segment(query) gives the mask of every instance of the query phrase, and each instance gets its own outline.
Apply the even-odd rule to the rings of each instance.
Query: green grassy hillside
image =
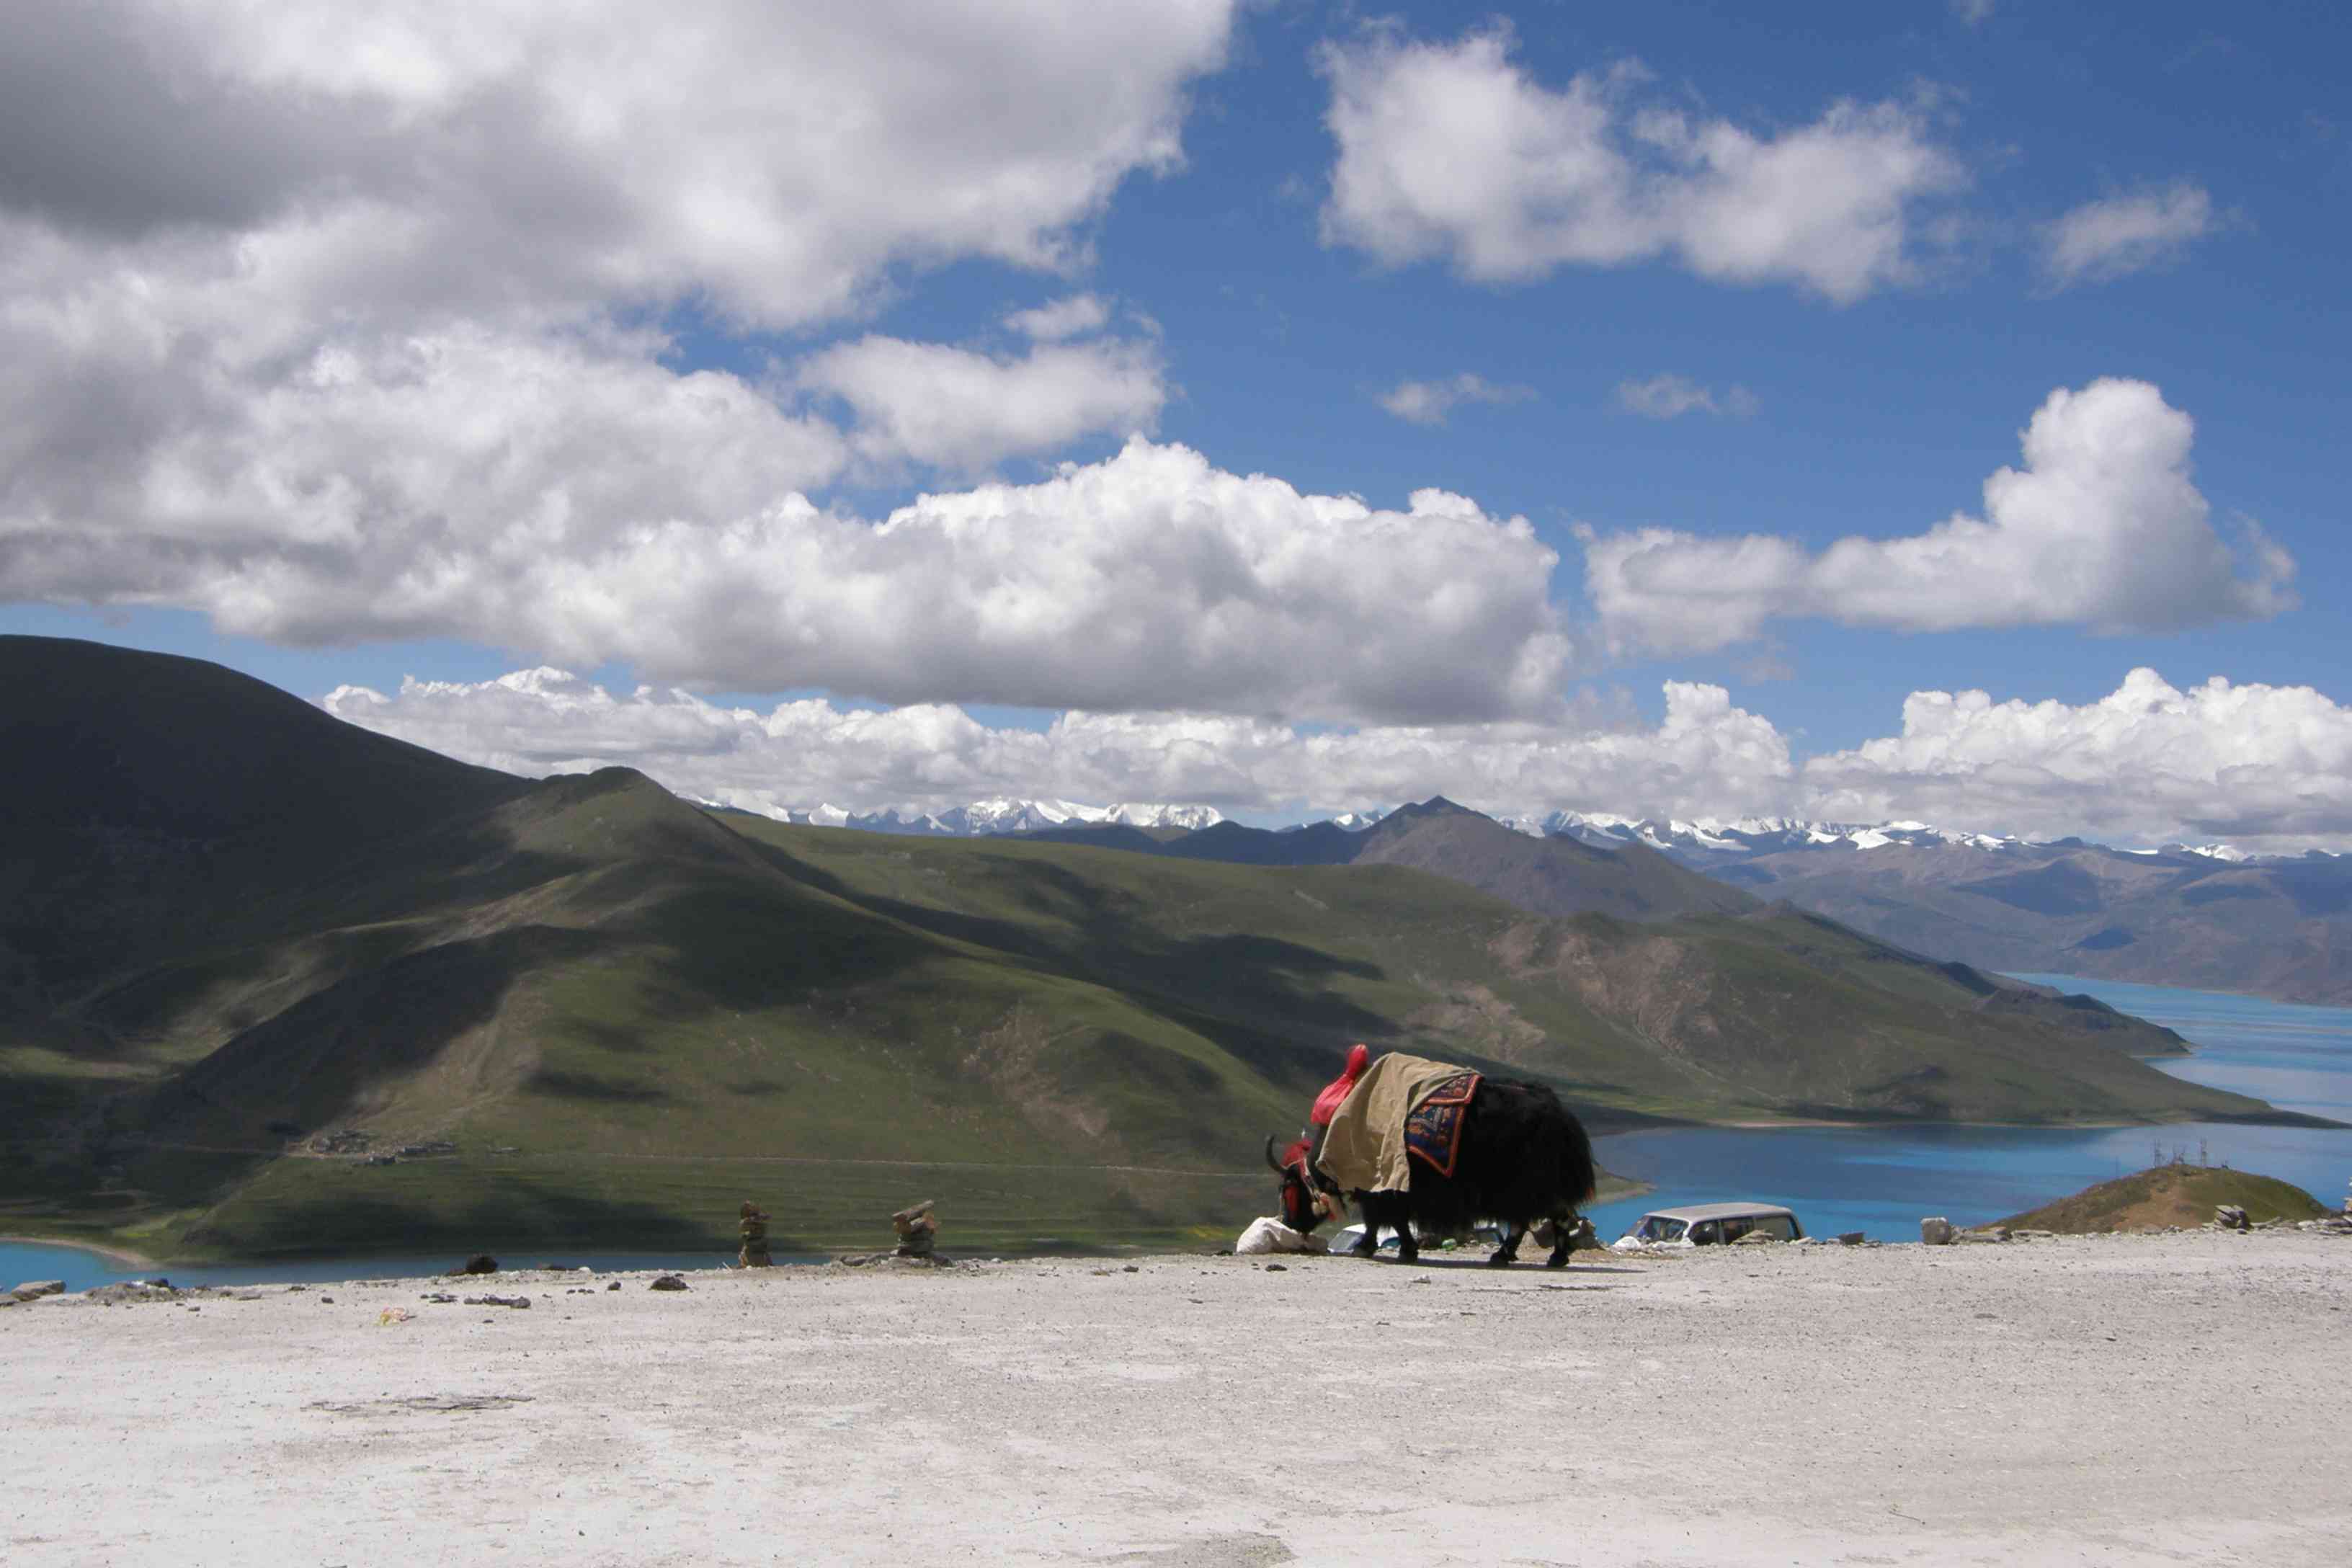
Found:
[[[2303,1189],[2276,1179],[2223,1168],[2174,1164],[2159,1166],[2097,1184],[2051,1204],[1997,1223],[2014,1228],[2034,1228],[2075,1235],[2195,1226],[2209,1223],[2221,1205],[2237,1205],[2255,1222],[2316,1218],[2328,1211]]]
[[[526,785],[320,719],[333,770],[310,760],[310,720],[268,713],[276,769],[249,766],[238,789],[276,790],[300,830],[279,845],[262,820],[141,848],[81,891],[79,944],[16,947],[0,1032],[0,1228],[110,1239],[168,1256],[441,1247],[725,1247],[743,1197],[769,1207],[781,1249],[881,1243],[889,1210],[936,1196],[951,1247],[1223,1237],[1268,1202],[1258,1141],[1292,1129],[1353,1039],[1549,1079],[1597,1124],[1662,1116],[2130,1120],[2263,1114],[2265,1106],[2156,1074],[2131,1055],[2179,1047],[2165,1031],[1906,955],[1784,909],[1635,926],[1601,915],[1547,920],[1428,872],[1397,866],[1251,867],[1018,840],[914,840],[700,813],[625,769]],[[379,1165],[316,1144],[353,1131],[377,1151],[446,1139],[457,1151]],[[233,725],[253,692],[197,693]],[[270,775],[327,780],[324,805]],[[89,845],[109,830],[102,812],[73,827]]]

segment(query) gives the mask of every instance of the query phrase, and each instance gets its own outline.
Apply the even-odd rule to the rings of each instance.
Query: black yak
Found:
[[[1409,1184],[1403,1192],[1355,1190],[1347,1194],[1361,1210],[1366,1233],[1352,1250],[1363,1258],[1376,1256],[1382,1228],[1398,1233],[1400,1262],[1419,1257],[1414,1226],[1434,1236],[1458,1233],[1485,1219],[1507,1227],[1502,1244],[1487,1261],[1497,1267],[1516,1262],[1519,1245],[1531,1225],[1551,1220],[1556,1240],[1546,1266],[1559,1268],[1568,1261],[1580,1207],[1596,1191],[1596,1173],[1587,1131],[1548,1085],[1482,1076],[1465,1106],[1451,1176],[1417,1157],[1409,1158]],[[1282,1181],[1279,1196],[1284,1221],[1294,1229],[1311,1233],[1326,1215],[1314,1192],[1336,1190],[1322,1172],[1308,1173],[1307,1140],[1296,1141],[1278,1156],[1269,1137],[1265,1157]]]

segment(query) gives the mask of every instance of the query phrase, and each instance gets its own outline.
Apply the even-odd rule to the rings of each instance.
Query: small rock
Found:
[[[496,1258],[487,1254],[472,1255],[462,1264],[449,1272],[453,1275],[475,1275],[492,1274],[500,1271]]]
[[[8,1293],[16,1301],[29,1301],[48,1296],[63,1293],[65,1288],[62,1280],[37,1280],[19,1283]]]
[[[1866,1234],[1861,1231],[1852,1231],[1839,1234],[1835,1238],[1839,1244],[1851,1247],[1863,1245],[1866,1239]]]
[[[1132,1274],[1139,1272],[1139,1267],[1130,1264],[1124,1267],[1122,1271],[1126,1273]]]
[[[1280,1263],[1269,1263],[1264,1266],[1265,1271],[1274,1272],[1287,1271],[1287,1266]]]
[[[659,1291],[680,1291],[687,1290],[690,1288],[684,1279],[674,1274],[659,1276],[650,1282],[649,1289]]]
[[[513,1309],[529,1309],[532,1302],[527,1295],[506,1297],[486,1294],[480,1297],[464,1298],[464,1305],[494,1306]]]
[[[1956,1233],[1948,1219],[1939,1216],[1923,1218],[1920,1222],[1922,1245],[1943,1246],[1951,1245]]]
[[[124,1302],[175,1300],[179,1292],[166,1283],[132,1280],[100,1286],[84,1293],[83,1299],[110,1306]]]
[[[616,1292],[622,1289],[622,1282],[616,1279],[609,1282],[606,1288],[608,1292]]]

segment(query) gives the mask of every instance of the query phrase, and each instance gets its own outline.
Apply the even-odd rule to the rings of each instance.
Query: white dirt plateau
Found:
[[[0,1559],[14,1563],[2259,1563],[2274,1567],[2352,1562],[2352,1242],[2306,1234],[2198,1234],[1940,1248],[1748,1247],[1541,1268],[1175,1257],[1114,1262],[1012,1262],[920,1274],[814,1268],[692,1275],[686,1292],[652,1292],[648,1276],[508,1274],[490,1279],[278,1288],[105,1307],[72,1295],[0,1310],[0,1397],[12,1434],[0,1455]],[[425,1302],[436,1291],[530,1296],[528,1310]]]

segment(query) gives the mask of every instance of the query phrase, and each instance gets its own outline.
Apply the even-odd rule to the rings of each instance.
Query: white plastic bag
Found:
[[[1321,1237],[1292,1229],[1278,1219],[1270,1216],[1255,1219],[1242,1235],[1234,1249],[1236,1255],[1244,1256],[1281,1253],[1321,1253],[1328,1250],[1328,1245]]]

